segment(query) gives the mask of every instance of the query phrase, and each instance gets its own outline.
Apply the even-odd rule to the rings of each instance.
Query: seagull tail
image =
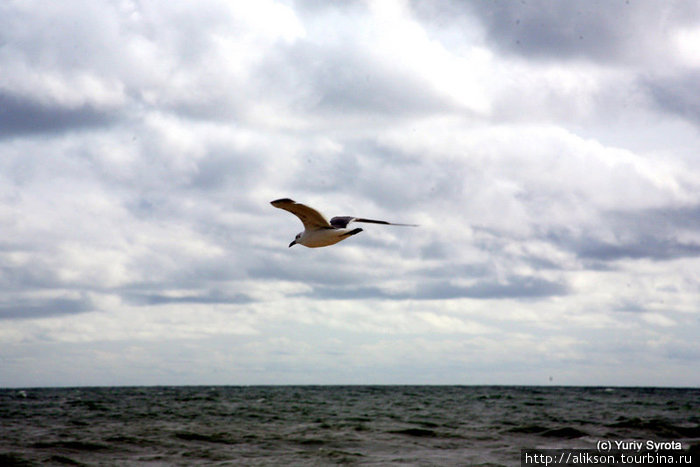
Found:
[[[354,221],[357,222],[371,223],[387,225],[402,226],[409,226],[416,227],[419,225],[415,224],[395,223],[385,221],[377,220],[362,218],[355,218]]]

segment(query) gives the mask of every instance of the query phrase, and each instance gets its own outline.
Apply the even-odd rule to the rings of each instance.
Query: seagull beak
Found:
[[[289,247],[291,247],[296,244],[296,240],[292,241],[289,245]]]

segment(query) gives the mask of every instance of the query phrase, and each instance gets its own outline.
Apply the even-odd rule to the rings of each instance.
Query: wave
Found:
[[[664,420],[656,418],[645,419],[636,417],[631,418],[621,417],[617,422],[606,425],[611,428],[623,428],[648,431],[656,436],[669,439],[686,438],[696,438],[700,437],[700,425],[688,426],[676,425]]]

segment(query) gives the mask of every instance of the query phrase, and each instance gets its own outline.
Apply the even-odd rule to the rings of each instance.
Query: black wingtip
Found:
[[[281,199],[277,199],[270,202],[271,205],[275,206],[276,204],[283,203],[287,203],[291,202],[294,203],[295,201],[289,198],[279,198]]]
[[[343,237],[347,237],[355,235],[363,231],[363,229],[361,228],[356,228],[351,231],[345,233],[340,236]]]

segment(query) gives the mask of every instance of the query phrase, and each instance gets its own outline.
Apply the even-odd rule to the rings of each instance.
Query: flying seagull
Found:
[[[337,243],[349,237],[362,232],[363,228],[348,229],[348,225],[353,222],[358,222],[404,226],[417,226],[413,224],[400,224],[377,220],[347,216],[333,217],[329,222],[317,210],[288,198],[284,198],[271,201],[272,206],[289,211],[300,219],[304,226],[304,231],[296,235],[295,239],[289,244],[289,248],[297,243],[310,248],[329,246]]]

